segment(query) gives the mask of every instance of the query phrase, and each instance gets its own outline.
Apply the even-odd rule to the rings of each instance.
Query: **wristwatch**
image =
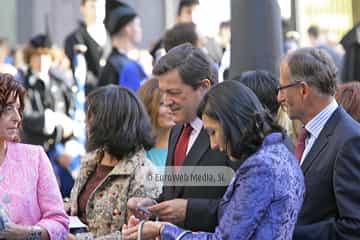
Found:
[[[30,234],[27,236],[26,240],[41,240],[41,238],[42,228],[38,226],[32,226],[31,229]]]

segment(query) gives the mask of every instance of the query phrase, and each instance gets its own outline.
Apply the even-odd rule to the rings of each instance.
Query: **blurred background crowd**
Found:
[[[126,203],[132,196],[149,196],[156,199],[161,191],[161,183],[150,186],[143,185],[145,174],[155,170],[163,175],[165,166],[181,166],[193,145],[200,150],[202,145],[194,142],[203,140],[210,144],[203,126],[203,120],[196,113],[199,102],[211,86],[222,83],[211,92],[218,98],[234,88],[249,98],[249,103],[235,98],[239,105],[253,106],[245,115],[244,126],[253,118],[260,123],[252,128],[262,141],[262,124],[270,124],[273,131],[283,128],[286,132],[284,152],[289,161],[295,159],[291,152],[301,161],[294,146],[299,143],[305,123],[301,117],[291,115],[291,95],[288,90],[300,86],[309,91],[319,87],[321,93],[312,95],[303,110],[320,100],[335,98],[356,121],[360,121],[359,97],[360,63],[360,2],[356,0],[255,0],[247,1],[225,0],[15,0],[0,0],[0,72],[12,75],[19,85],[13,85],[16,96],[9,95],[10,104],[20,105],[16,121],[21,124],[21,142],[42,146],[50,160],[63,199],[67,202],[72,192],[71,213],[90,225],[97,236],[117,232],[127,221],[119,220],[122,211],[127,211]],[[286,75],[289,67],[306,54],[314,57],[300,63],[305,65],[303,74],[320,82],[315,87],[302,79],[291,83]],[[112,217],[117,221],[101,222],[102,212],[89,212],[90,199],[106,208],[106,204],[116,203]],[[302,202],[303,178],[297,161],[291,168],[296,170],[295,185],[297,185],[294,222]],[[204,158],[214,165],[224,165],[230,152],[214,153],[207,145]],[[128,172],[134,173],[126,199],[122,191],[130,175],[121,180],[115,176]],[[199,191],[184,191],[177,198],[208,195],[206,188]],[[178,149],[176,143],[188,129],[187,143]],[[221,197],[225,189],[209,193],[209,199]],[[166,202],[168,197],[166,188],[157,200]],[[212,94],[198,114],[208,114],[206,107]],[[334,110],[338,106],[334,99],[328,106]],[[260,116],[255,110],[263,111],[263,107],[269,112]],[[2,75],[8,84],[13,84],[8,75]],[[223,103],[231,109],[231,99]],[[214,229],[214,222],[203,228]],[[182,87],[167,89],[167,84]],[[98,199],[91,199],[96,189]],[[269,141],[274,141],[278,138],[275,133]],[[215,139],[207,128],[212,143]],[[178,154],[184,158],[177,164]],[[316,67],[321,70],[317,77]],[[222,146],[211,146],[212,150]],[[191,94],[184,97],[186,90]],[[329,81],[322,84],[322,78]],[[228,80],[239,81],[241,85]],[[233,112],[240,109],[233,106]],[[238,159],[245,158],[239,153]],[[25,95],[20,85],[27,91]],[[205,204],[198,202],[197,207]],[[230,165],[235,170],[239,167]]]
[[[42,145],[48,153],[60,182],[63,196],[68,197],[80,163],[80,157],[84,155],[85,133],[85,98],[89,92],[100,86],[119,83],[135,91],[151,76],[153,66],[170,48],[185,42],[189,42],[205,51],[214,62],[218,73],[219,82],[240,75],[242,66],[236,68],[237,52],[247,56],[236,41],[244,33],[236,30],[246,19],[237,3],[229,0],[167,1],[158,0],[150,1],[140,1],[70,0],[26,0],[9,1],[3,0],[0,15],[2,19],[0,23],[1,34],[0,41],[0,72],[13,74],[28,89],[23,127],[25,142]],[[338,76],[339,83],[359,79],[356,66],[359,56],[359,36],[356,23],[360,18],[358,2],[349,0],[293,1],[278,0],[279,9],[271,10],[278,14],[275,18],[270,16],[268,23],[257,30],[259,36],[251,36],[258,44],[259,52],[268,47],[261,44],[265,41],[274,57],[274,63],[279,52],[283,54],[303,46],[309,46],[324,49],[333,59],[339,69]],[[140,93],[141,98],[148,102],[151,116],[153,109],[148,95],[160,101],[153,91],[151,80]],[[281,40],[281,50],[277,51],[273,43],[273,38]],[[164,140],[169,134],[159,130]],[[250,32],[253,25],[249,24],[245,30]],[[273,73],[278,76],[278,70],[270,67]],[[231,40],[232,29],[236,36]],[[167,154],[160,151],[152,154]],[[256,2],[252,8],[256,11]],[[172,123],[164,121],[170,127]],[[258,26],[255,18],[254,27]],[[234,70],[230,71],[231,62]],[[234,16],[231,22],[230,13]],[[166,145],[163,139],[162,148]],[[276,23],[280,19],[281,25]],[[117,8],[121,9],[114,13]]]

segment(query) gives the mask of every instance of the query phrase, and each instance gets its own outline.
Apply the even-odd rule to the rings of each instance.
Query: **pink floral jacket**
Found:
[[[3,162],[0,166],[0,204],[4,207],[12,222],[21,225],[37,225],[46,229],[49,233],[50,239],[55,240],[67,239],[69,218],[65,212],[63,202],[55,176],[51,165],[45,153],[41,147],[11,142],[7,142],[7,151],[6,156]]]

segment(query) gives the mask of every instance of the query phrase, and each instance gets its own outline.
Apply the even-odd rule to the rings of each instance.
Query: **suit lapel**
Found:
[[[305,175],[317,157],[326,146],[328,143],[329,137],[332,135],[335,128],[339,120],[340,115],[342,110],[340,106],[333,114],[325,125],[321,132],[319,136],[315,141],[312,147],[305,158],[303,164],[302,163],[301,168],[303,171]]]
[[[326,136],[322,136],[323,134],[321,133],[318,138],[313,145],[311,149],[305,158],[303,163],[301,166],[302,169],[304,173],[305,174],[312,164],[315,159],[325,147],[327,145],[328,141],[328,137]]]
[[[168,147],[168,151],[167,158],[166,166],[172,167],[173,165],[174,158],[173,157],[177,142],[180,136],[182,130],[182,126],[180,125],[178,125],[173,128],[171,133],[170,136]]]

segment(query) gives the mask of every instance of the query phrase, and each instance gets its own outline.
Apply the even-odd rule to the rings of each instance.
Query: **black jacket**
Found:
[[[129,58],[124,54],[118,51],[117,49],[113,48],[108,58],[105,66],[102,72],[101,73],[99,80],[99,86],[105,86],[109,84],[113,84],[118,85],[119,83],[119,73],[121,72],[122,68],[129,60]]]
[[[360,72],[359,68],[360,62],[360,38],[359,34],[360,28],[360,23],[356,25],[343,37],[343,38],[340,43],[341,43],[345,50],[345,54],[343,62],[342,75],[342,82],[359,81],[360,79]]]
[[[34,76],[31,71],[28,71],[24,80],[24,85],[27,91],[25,99],[25,106],[23,120],[23,141],[30,144],[40,145],[44,147],[45,151],[47,151],[55,144],[62,141],[62,128],[57,127],[54,132],[50,134],[46,134],[44,130],[45,122],[45,110],[49,109],[55,112],[63,113],[69,117],[74,109],[74,98],[70,88],[63,79],[58,78],[54,75],[50,73],[50,79],[49,84],[45,84],[44,81]]]
[[[158,200],[163,201],[178,198],[188,199],[188,202],[185,222],[179,225],[194,231],[204,231],[213,232],[217,224],[217,210],[218,204],[224,193],[227,187],[225,186],[218,187],[186,186],[169,187],[164,186],[163,191]],[[209,138],[205,130],[202,129],[186,157],[183,166],[229,166],[231,165],[230,161],[225,154],[218,151],[211,150]],[[173,166],[173,156],[176,144],[180,135],[182,130],[182,126],[176,125],[171,131],[169,139],[168,157],[167,158],[166,166]]]
[[[86,95],[92,90],[97,87],[98,83],[98,79],[104,64],[105,64],[106,58],[110,51],[110,39],[105,47],[100,46],[89,34],[86,29],[86,25],[81,21],[78,28],[66,37],[65,42],[65,52],[67,56],[70,60],[72,69],[74,72],[74,59],[75,53],[74,46],[78,44],[86,45],[87,49],[85,53],[85,57],[87,65],[88,70],[85,87],[85,93]]]

